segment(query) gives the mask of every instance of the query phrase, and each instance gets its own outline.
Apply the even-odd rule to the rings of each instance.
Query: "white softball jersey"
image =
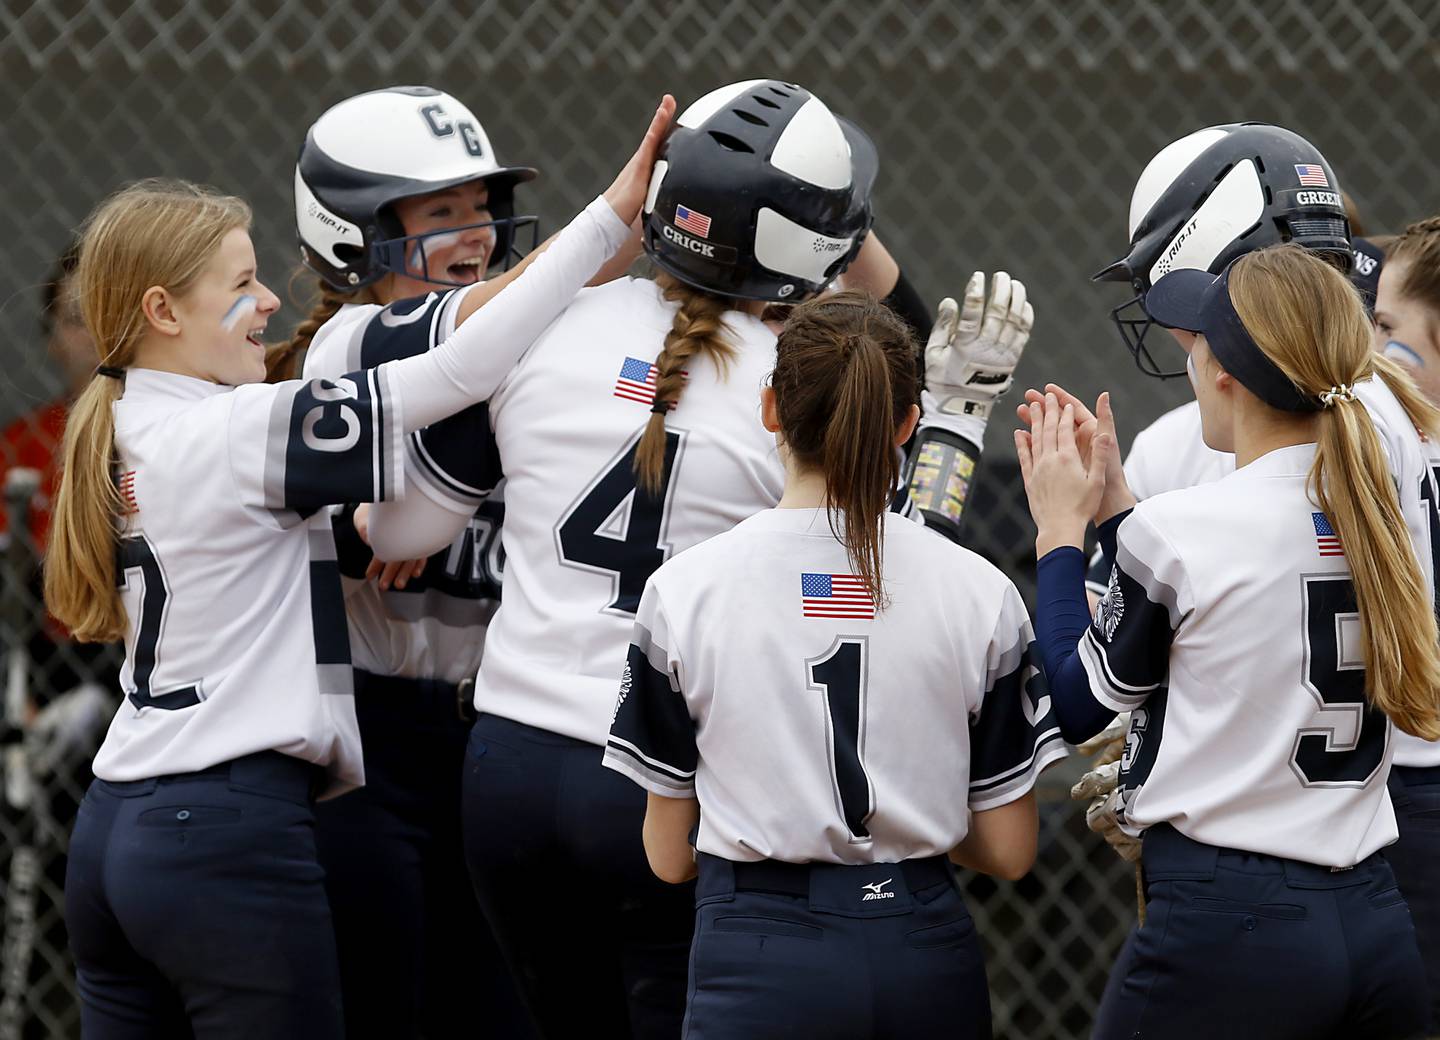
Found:
[[[1003,806],[1029,792],[1043,769],[1066,754],[1041,673],[1036,666],[1031,626],[1019,594],[1008,579],[986,561],[899,516],[885,517],[883,569],[889,605],[879,610],[852,570],[825,509],[771,509],[670,560],[652,576],[640,605],[603,762],[657,795],[698,798],[702,809],[696,849],[734,861],[869,863],[945,854],[966,836],[971,813]]]
[[[114,412],[122,491],[128,510],[121,536],[118,567],[128,625],[120,680],[125,696],[92,767],[100,779],[123,781],[202,769],[267,748],[329,766],[337,785],[348,786],[363,782],[348,643],[328,504],[388,497],[403,490],[400,415],[384,369],[342,381],[227,387],[187,376],[132,368]]]
[[[126,697],[94,762],[95,776],[118,782],[197,770],[270,748],[328,767],[331,795],[363,781],[348,638],[329,505],[400,497],[404,489],[404,433],[437,422],[490,395],[524,350],[627,237],[629,230],[602,199],[596,199],[529,268],[435,350],[332,379],[227,387],[184,376],[138,368],[129,370],[123,395],[114,408],[120,490],[125,501],[118,569],[128,621],[121,681]]]
[[[485,403],[477,404],[406,437],[407,487],[471,519],[452,544],[430,556],[422,574],[400,587],[382,591],[364,576],[373,554],[356,532],[349,509],[341,513],[334,526],[355,667],[375,674],[460,681],[475,676],[484,647],[485,628],[498,605],[501,568],[499,534],[504,512],[501,472]],[[315,334],[305,360],[305,378],[329,377],[424,353],[444,342],[455,329],[455,313],[468,290],[460,289],[395,302],[388,306],[347,304]]]
[[[1312,444],[1277,449],[1218,481],[1146,499],[1121,525],[1111,584],[1078,648],[1094,697],[1109,708],[1132,711],[1120,780],[1123,797],[1122,827],[1133,835],[1164,821],[1199,842],[1345,868],[1394,840],[1397,832],[1386,784],[1393,746],[1393,726],[1366,702],[1360,622],[1344,547],[1324,514],[1310,501],[1306,486],[1316,449]]]
[[[490,417],[506,476],[506,514],[502,541],[506,571],[502,606],[491,622],[477,682],[476,709],[603,746],[633,621],[645,581],[667,558],[723,531],[780,499],[784,476],[773,438],[760,423],[760,391],[775,364],[775,336],[758,318],[735,310],[723,316],[734,357],[723,374],[708,356],[691,357],[680,403],[668,414],[664,472],[658,494],[636,489],[634,450],[651,415],[655,361],[677,310],[653,281],[626,278],[583,290],[523,358],[490,401]]]
[[[1379,377],[1362,382],[1356,390],[1372,417],[1401,494],[1401,505],[1422,569],[1439,596],[1440,580],[1435,577],[1435,568],[1440,565],[1440,507],[1435,490],[1440,487],[1440,447],[1422,439],[1415,432],[1397,398]],[[1235,471],[1234,455],[1213,450],[1203,442],[1198,402],[1190,402],[1165,414],[1136,436],[1125,465],[1126,479],[1140,501],[1166,491],[1209,483]],[[1440,765],[1440,744],[1395,731],[1395,763],[1401,765],[1419,767]],[[1104,593],[1107,577],[1097,555],[1086,584],[1098,595]]]

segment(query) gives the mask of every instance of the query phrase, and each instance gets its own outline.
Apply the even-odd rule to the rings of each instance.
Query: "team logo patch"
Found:
[[[1339,538],[1324,513],[1318,512],[1312,512],[1312,519],[1316,540],[1317,550],[1320,556],[1344,556],[1343,549]]]
[[[1323,167],[1318,164],[1293,164],[1301,186],[1327,188],[1331,187]]]
[[[677,205],[674,220],[675,225],[701,238],[707,238],[710,230],[711,218],[682,205]]]
[[[802,573],[802,616],[809,618],[849,618],[871,620],[875,615],[875,604],[863,581],[855,575],[812,573]]]
[[[1108,644],[1112,639],[1124,615],[1125,603],[1118,577],[1118,566],[1112,566],[1109,586],[1106,593],[1097,606],[1096,613],[1096,624]]]
[[[612,726],[618,716],[618,712],[625,702],[632,687],[633,679],[630,663],[627,661],[623,669],[620,684],[620,688],[617,700],[612,716]]]

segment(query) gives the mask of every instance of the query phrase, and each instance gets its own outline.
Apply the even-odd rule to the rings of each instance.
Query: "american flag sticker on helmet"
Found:
[[[677,226],[701,238],[708,237],[712,218],[682,205],[677,205],[674,222]]]
[[[1330,185],[1323,166],[1316,164],[1293,164],[1301,186],[1329,188]]]

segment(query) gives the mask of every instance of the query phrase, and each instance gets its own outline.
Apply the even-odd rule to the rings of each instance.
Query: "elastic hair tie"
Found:
[[[97,375],[103,376],[115,379],[123,382],[125,378],[125,369],[107,365],[98,365],[95,371]]]
[[[1337,386],[1333,386],[1327,391],[1321,393],[1317,396],[1324,407],[1331,407],[1338,402],[1353,402],[1357,400],[1357,396],[1350,385],[1341,383]]]
[[[654,401],[650,410],[652,414],[666,415],[670,409],[670,403],[657,397]]]

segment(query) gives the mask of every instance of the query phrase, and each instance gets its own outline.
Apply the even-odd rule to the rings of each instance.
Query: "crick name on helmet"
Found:
[[[681,113],[655,167],[643,212],[643,246],[656,266],[689,285],[723,297],[793,302],[821,291],[855,260],[872,223],[870,196],[878,166],[878,155],[872,141],[854,124],[833,114],[823,101],[800,86],[778,80],[751,80],[724,86],[701,97]]]

